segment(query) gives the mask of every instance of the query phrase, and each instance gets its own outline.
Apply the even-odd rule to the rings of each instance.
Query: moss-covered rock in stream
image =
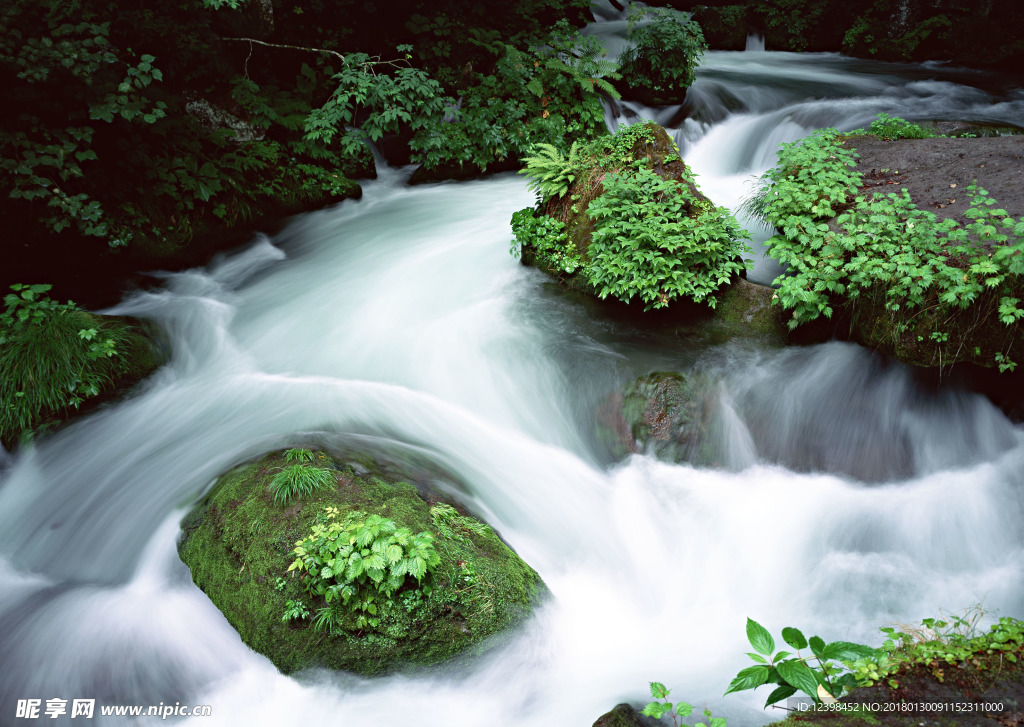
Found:
[[[788,341],[788,315],[779,305],[773,305],[774,291],[771,287],[750,282],[745,279],[739,279],[721,292],[716,306],[714,319],[708,324],[713,338],[728,339],[739,337],[752,338],[769,345],[785,345]]]
[[[649,121],[621,129],[614,137],[605,137],[578,148],[575,144],[566,157],[552,147],[527,160],[526,172],[541,197],[537,208],[522,210],[513,215],[512,226],[525,264],[534,265],[573,289],[628,302],[639,301],[647,309],[664,307],[676,299],[715,305],[714,292],[745,269],[741,256],[749,236],[726,210],[717,207],[699,190],[676,145],[663,128]]]
[[[486,526],[449,508],[434,508],[410,485],[359,465],[338,465],[329,455],[317,451],[308,466],[328,471],[330,485],[285,505],[277,505],[269,482],[288,464],[282,453],[274,453],[225,474],[185,519],[178,553],[192,571],[193,580],[222,612],[250,648],[266,656],[284,673],[311,667],[324,667],[369,675],[420,668],[478,655],[500,642],[529,616],[545,588],[538,575]],[[324,523],[326,507],[338,508],[338,520],[355,511],[378,515],[414,532],[431,531],[440,562],[422,581],[422,589],[411,575],[390,600],[377,600],[376,623],[357,628],[338,598],[330,607],[321,597],[309,594],[301,569],[289,571],[297,542],[307,537],[315,523]],[[333,610],[334,630],[321,630],[312,624],[324,609]],[[282,619],[289,606],[301,602],[309,615],[286,622]]]
[[[610,397],[598,414],[599,433],[609,444],[613,452],[621,456],[631,453],[648,452],[665,461],[677,463],[686,462],[699,465],[712,465],[715,459],[708,430],[714,403],[712,395],[712,383],[707,377],[696,374],[685,375],[674,372],[654,372],[633,380],[619,392]]]

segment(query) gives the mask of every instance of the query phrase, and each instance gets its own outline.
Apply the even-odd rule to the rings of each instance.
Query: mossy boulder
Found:
[[[194,582],[210,597],[250,648],[268,657],[284,674],[311,667],[323,667],[371,675],[461,662],[502,642],[527,617],[546,589],[539,576],[490,529],[469,516],[455,513],[456,522],[438,520],[430,509],[437,501],[378,469],[339,464],[328,454],[318,451],[307,466],[329,471],[331,485],[285,504],[276,504],[270,482],[288,464],[283,453],[276,452],[225,474],[183,521],[178,555],[190,568]],[[358,511],[382,516],[415,533],[430,531],[441,563],[422,580],[422,589],[411,575],[391,599],[379,600],[375,624],[356,629],[338,598],[331,607],[321,597],[309,594],[301,569],[290,570],[297,542],[307,537],[316,522],[323,523],[327,506],[337,508],[339,519]],[[327,608],[340,615],[333,630],[320,630],[313,624],[320,610]],[[310,616],[282,621],[289,602],[302,602]]]
[[[706,465],[714,462],[708,430],[713,411],[712,383],[708,378],[698,375],[685,376],[675,372],[655,372],[637,378],[611,397],[598,415],[599,431],[609,443],[614,454],[622,455],[648,451],[664,461]]]
[[[735,337],[754,338],[766,344],[780,346],[788,343],[788,329],[787,324],[790,314],[777,305],[773,305],[774,291],[771,287],[753,283],[739,278],[719,295],[714,318],[711,324],[711,333],[714,338],[730,339]]]

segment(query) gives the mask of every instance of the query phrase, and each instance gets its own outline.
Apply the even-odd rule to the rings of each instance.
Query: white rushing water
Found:
[[[790,624],[827,637],[878,642],[876,628],[978,603],[1007,615],[1024,615],[1024,432],[979,395],[951,389],[933,393],[903,367],[881,363],[856,346],[836,343],[803,349],[759,350],[738,342],[717,347],[617,318],[556,290],[539,272],[523,268],[508,255],[511,212],[532,203],[523,180],[511,174],[484,181],[408,188],[393,172],[366,186],[365,199],[297,218],[282,234],[201,269],[168,276],[162,288],[127,299],[115,312],[148,318],[164,330],[172,359],[136,392],[0,463],[0,724],[13,723],[17,699],[96,698],[98,704],[205,704],[214,712],[194,725],[587,725],[622,699],[643,703],[648,680],[666,681],[677,696],[728,716],[732,725],[758,724],[780,715],[762,711],[763,693],[721,696],[734,673],[747,664],[744,622],[749,615],[777,632]],[[283,677],[264,657],[251,653],[191,580],[174,552],[180,518],[220,472],[270,449],[311,441],[407,447],[459,480],[463,500],[487,518],[545,580],[554,596],[508,645],[483,658],[469,674],[372,679],[320,672]],[[698,112],[687,152],[708,186],[734,195],[740,177],[771,163],[762,146],[828,120],[825,107],[857,106],[866,116],[917,83],[961,105],[968,91],[921,79],[921,66],[894,77],[892,68],[828,56],[813,58],[756,52],[711,55],[697,90],[719,82],[746,105],[740,110]],[[717,445],[729,469],[698,469],[637,455],[615,463],[595,433],[595,410],[623,383],[650,370],[697,370],[718,381]],[[844,101],[807,101],[839,78],[852,89]],[[786,89],[759,92],[758,69]]]

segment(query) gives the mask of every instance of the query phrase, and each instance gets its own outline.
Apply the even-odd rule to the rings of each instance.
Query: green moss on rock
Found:
[[[337,486],[316,492],[287,506],[276,506],[268,483],[285,463],[282,453],[275,453],[225,474],[185,519],[178,554],[191,570],[194,582],[210,597],[250,648],[267,656],[284,673],[311,667],[324,667],[370,675],[424,667],[478,655],[507,638],[512,628],[526,620],[545,588],[538,575],[488,528],[443,535],[432,521],[429,505],[411,484],[391,480],[372,470],[361,475],[317,451],[314,465],[330,468]],[[432,590],[418,605],[403,603],[402,594],[414,590],[411,578],[390,606],[380,612],[378,627],[330,634],[312,628],[310,619],[282,622],[287,600],[302,601],[311,612],[326,605],[305,591],[298,571],[288,572],[295,544],[309,533],[315,517],[327,506],[338,507],[341,516],[356,510],[380,515],[414,531],[433,530],[441,564],[424,581]]]
[[[733,284],[724,289],[719,295],[712,327],[712,334],[716,337],[732,338],[737,337],[752,337],[770,345],[785,345],[788,340],[788,329],[787,322],[790,315],[779,306],[772,304],[774,291],[771,287],[752,283],[744,279],[739,279]]]

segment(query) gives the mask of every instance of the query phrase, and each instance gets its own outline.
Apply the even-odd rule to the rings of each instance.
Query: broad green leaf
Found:
[[[809,645],[815,656],[822,657],[825,646],[824,640],[817,636],[812,636],[809,640]]]
[[[757,652],[766,656],[770,657],[775,648],[775,643],[773,638],[765,628],[748,616],[746,630],[749,642]]]
[[[801,631],[793,627],[787,627],[782,630],[782,636],[785,642],[794,648],[799,649],[807,648],[808,644],[807,640]]]
[[[753,689],[763,684],[767,681],[772,670],[769,667],[757,665],[741,670],[732,681],[724,694],[728,694],[732,692]]]
[[[790,697],[796,693],[797,689],[790,685],[786,684],[778,687],[769,695],[765,703],[765,708],[782,700]]]
[[[786,682],[812,697],[816,699],[818,681],[813,671],[804,662],[794,659],[776,665],[777,672]]]
[[[864,645],[848,642],[838,641],[829,643],[824,647],[820,656],[825,659],[834,659],[842,661],[852,661],[864,658],[870,658],[876,655],[876,649]]]

